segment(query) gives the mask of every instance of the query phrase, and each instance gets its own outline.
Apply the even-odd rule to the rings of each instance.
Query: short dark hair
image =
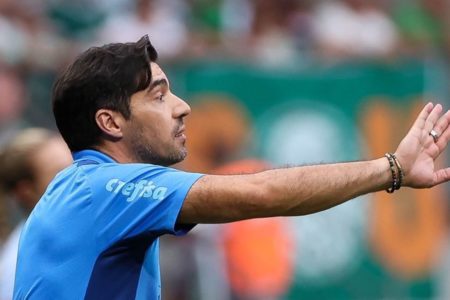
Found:
[[[95,113],[102,108],[109,109],[120,112],[128,120],[130,116],[130,101],[131,95],[148,87],[152,78],[150,63],[157,60],[157,53],[146,34],[138,41],[134,43],[118,43],[108,44],[101,47],[92,47],[83,53],[63,72],[58,77],[53,87],[52,101],[53,111],[57,127],[72,152],[91,148],[99,143],[102,133],[95,120]]]

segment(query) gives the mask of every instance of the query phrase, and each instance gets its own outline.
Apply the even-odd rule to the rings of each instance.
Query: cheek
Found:
[[[173,125],[170,119],[166,118],[163,118],[160,114],[159,116],[154,118],[150,124],[148,124],[147,129],[152,135],[161,139],[167,139],[171,137],[173,129]]]
[[[168,140],[170,140],[173,135],[174,126],[170,112],[166,107],[161,107],[147,110],[145,113],[138,116],[129,128],[127,133],[131,136],[141,135],[141,137],[145,138],[148,142],[152,142],[152,140],[156,140],[162,142]]]
[[[154,149],[158,149],[160,146],[163,147],[167,138],[166,130],[163,124],[155,120],[154,119],[153,124],[149,124],[135,128],[130,130],[130,136],[135,142],[150,145]]]

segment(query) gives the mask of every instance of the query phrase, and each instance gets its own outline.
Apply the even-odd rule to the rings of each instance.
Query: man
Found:
[[[43,194],[48,184],[59,171],[71,164],[72,160],[69,150],[64,142],[62,138],[45,129],[37,128],[30,128],[19,132],[5,145],[3,150],[0,155],[0,184],[1,190],[5,191],[18,205],[25,217],[30,213],[39,199]],[[9,236],[0,252],[0,300],[12,299],[18,246],[20,233],[24,222],[20,222]]]
[[[196,223],[216,223],[261,217],[302,215],[317,212],[339,204],[359,195],[386,189],[391,192],[403,186],[427,188],[450,180],[450,169],[435,169],[435,160],[444,150],[450,137],[450,112],[442,113],[442,106],[429,103],[424,107],[414,124],[393,155],[368,161],[277,169],[246,175],[215,176],[182,172],[166,167],[184,159],[187,152],[185,148],[184,119],[190,112],[189,105],[171,93],[168,78],[156,63],[157,54],[146,36],[136,43],[112,44],[90,49],[80,55],[56,81],[53,93],[53,110],[58,128],[73,154],[75,162],[54,179],[26,222],[21,237],[15,286],[14,299],[161,299],[158,254],[158,237],[163,234],[185,234]]]

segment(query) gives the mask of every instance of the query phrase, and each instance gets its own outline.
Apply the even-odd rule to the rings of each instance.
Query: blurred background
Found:
[[[393,151],[425,101],[439,101],[448,107],[450,96],[450,0],[101,0],[0,0],[0,147],[21,130],[31,126],[55,129],[50,103],[51,87],[56,74],[82,51],[92,46],[106,43],[135,41],[147,33],[160,55],[159,63],[170,78],[172,91],[191,104],[193,111],[187,122],[189,156],[178,168],[190,171],[221,174],[244,173],[279,166],[355,160],[382,156],[387,151]],[[184,238],[162,237],[161,254],[164,299],[268,300],[273,299],[450,299],[449,184],[429,190],[401,190],[392,195],[382,192],[362,197],[334,209],[307,217],[263,219],[222,225],[200,225]],[[0,212],[0,245],[21,220],[21,212],[3,196]],[[442,164],[450,164],[447,156],[442,158]]]

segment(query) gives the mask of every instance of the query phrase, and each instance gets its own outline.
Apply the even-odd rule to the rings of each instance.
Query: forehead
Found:
[[[166,79],[167,81],[167,78],[165,74],[161,68],[157,63],[151,62],[150,64],[152,76],[152,81],[158,80],[161,79]]]

